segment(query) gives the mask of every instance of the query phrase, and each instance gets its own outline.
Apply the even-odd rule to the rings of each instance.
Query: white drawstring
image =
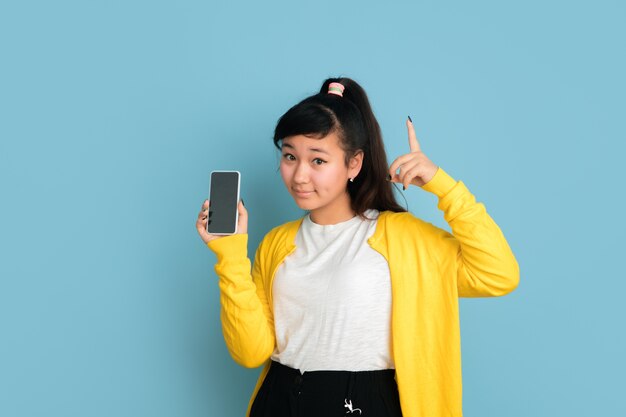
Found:
[[[347,399],[344,399],[345,403],[344,407],[347,408],[348,408],[350,414],[351,414],[356,411],[360,412],[358,413],[361,414],[362,414],[362,410],[359,408],[355,408],[353,409],[352,401],[350,399],[349,403]]]

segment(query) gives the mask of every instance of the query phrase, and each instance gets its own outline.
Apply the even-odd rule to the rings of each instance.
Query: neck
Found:
[[[310,213],[310,217],[313,222],[320,225],[331,225],[343,222],[349,220],[357,214],[352,210],[350,198],[347,192],[346,192],[344,197],[331,205],[312,210]]]

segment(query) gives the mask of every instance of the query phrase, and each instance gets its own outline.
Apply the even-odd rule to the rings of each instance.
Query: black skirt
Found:
[[[275,361],[271,361],[270,368],[256,396],[251,408],[250,417],[342,417],[346,416],[389,417],[402,417],[394,369],[352,372],[348,371],[309,371],[304,373]]]

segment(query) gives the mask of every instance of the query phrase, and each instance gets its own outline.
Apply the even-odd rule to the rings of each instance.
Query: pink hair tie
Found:
[[[333,82],[329,84],[328,89],[328,94],[334,94],[343,97],[343,94],[345,87],[341,84],[337,82]]]

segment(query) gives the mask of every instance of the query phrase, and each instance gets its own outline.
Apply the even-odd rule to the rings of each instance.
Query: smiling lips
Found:
[[[295,189],[293,190],[296,195],[300,197],[306,197],[312,194],[313,192],[314,191],[297,190]]]

